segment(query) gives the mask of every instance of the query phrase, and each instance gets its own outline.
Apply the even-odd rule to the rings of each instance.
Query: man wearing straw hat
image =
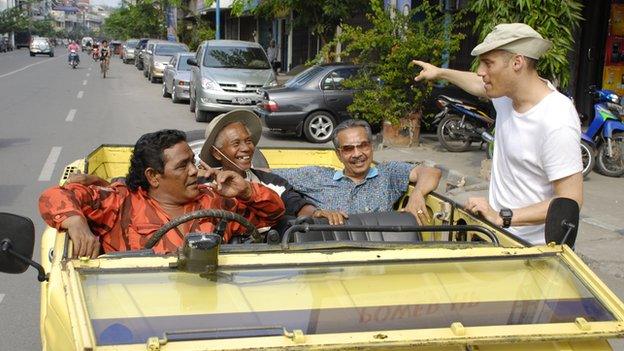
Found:
[[[496,138],[489,190],[489,201],[484,198],[469,198],[465,209],[481,215],[490,221],[504,227],[508,227],[511,232],[534,244],[544,244],[544,222],[550,201],[556,197],[569,197],[582,204],[582,165],[580,151],[580,124],[578,115],[570,99],[557,91],[550,82],[540,77],[536,69],[537,60],[553,45],[530,26],[520,23],[498,24],[470,54],[479,58],[479,65],[476,73],[440,68],[425,62],[415,60],[412,62],[422,68],[415,81],[444,79],[473,95],[491,99],[497,112],[495,132]]]

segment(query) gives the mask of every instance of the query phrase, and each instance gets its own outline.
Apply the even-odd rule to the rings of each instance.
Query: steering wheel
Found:
[[[242,225],[246,230],[243,236],[252,238],[252,243],[262,241],[261,236],[254,225],[250,223],[247,219],[240,215],[229,211],[217,209],[210,209],[206,210],[200,210],[185,214],[170,221],[157,230],[147,242],[144,248],[149,249],[153,248],[168,231],[181,224],[198,218],[220,218],[227,221],[235,221]]]

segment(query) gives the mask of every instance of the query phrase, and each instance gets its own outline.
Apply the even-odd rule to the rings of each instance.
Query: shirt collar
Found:
[[[378,169],[375,167],[370,167],[365,179],[369,179],[378,176]],[[333,181],[337,181],[345,177],[344,172],[343,170],[338,170],[334,173],[333,177]]]

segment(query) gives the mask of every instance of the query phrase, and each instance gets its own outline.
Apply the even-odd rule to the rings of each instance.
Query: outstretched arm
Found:
[[[428,81],[433,80],[446,80],[472,95],[484,98],[488,98],[483,81],[476,73],[443,68],[438,67],[423,61],[413,60],[412,63],[421,67],[422,71],[415,77],[415,81],[420,81],[424,80]]]

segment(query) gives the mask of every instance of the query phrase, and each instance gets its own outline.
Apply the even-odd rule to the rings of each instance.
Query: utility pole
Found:
[[[217,40],[221,39],[220,34],[220,0],[216,0],[215,23],[216,21],[216,32],[215,37]]]

